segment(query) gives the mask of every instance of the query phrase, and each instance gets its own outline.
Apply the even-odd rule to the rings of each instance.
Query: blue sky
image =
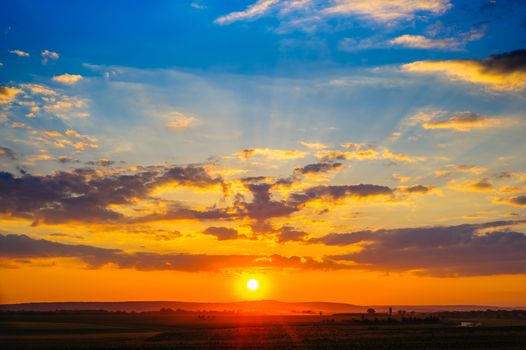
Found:
[[[518,299],[503,292],[513,286],[526,292],[526,285],[516,282],[523,274],[526,207],[526,115],[526,5],[523,1],[384,0],[269,0],[223,1],[190,1],[13,1],[0,4],[0,233],[15,235],[15,252],[7,257],[7,266],[25,267],[11,258],[32,259],[17,241],[43,239],[66,245],[86,244],[103,249],[123,249],[133,261],[139,251],[160,254],[159,259],[172,259],[167,254],[208,254],[214,259],[237,254],[253,254],[256,263],[239,262],[245,269],[277,267],[259,264],[265,255],[280,255],[279,267],[304,270],[326,268],[337,274],[355,264],[364,275],[394,272],[409,276],[498,276],[491,297],[479,301],[513,303]],[[429,245],[438,244],[430,227],[442,232],[449,244],[442,267],[425,258]],[[415,232],[429,238],[417,242],[415,255],[406,259],[395,254]],[[61,267],[61,259],[77,257],[76,273],[82,266],[99,267],[72,247],[70,256],[54,255]],[[484,247],[494,248],[494,267],[485,266]],[[125,268],[125,262],[101,260],[100,266],[115,265],[115,273]],[[396,260],[392,265],[374,258],[377,251]],[[391,237],[400,245],[387,252]],[[366,230],[372,240],[358,239]],[[296,256],[305,258],[299,266],[293,262]],[[33,256],[37,260],[56,253]],[[328,299],[341,300],[328,292]],[[132,269],[142,270],[140,261]]]

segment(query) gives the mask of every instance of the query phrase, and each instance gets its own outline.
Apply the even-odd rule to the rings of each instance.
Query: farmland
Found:
[[[133,313],[89,311],[71,312],[2,312],[0,318],[0,343],[3,349],[80,349],[283,349],[488,349],[524,349],[526,342],[526,319],[509,314],[495,318],[466,313],[431,316],[409,319],[377,317],[364,318],[357,314],[325,316],[313,315],[263,315],[223,312],[204,313],[167,311],[163,312]],[[472,323],[474,327],[459,327],[461,321]]]

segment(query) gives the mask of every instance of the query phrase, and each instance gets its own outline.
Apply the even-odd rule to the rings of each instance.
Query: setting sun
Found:
[[[246,285],[249,290],[254,291],[258,289],[259,288],[259,284],[258,280],[254,279],[249,279],[251,280],[248,280]]]

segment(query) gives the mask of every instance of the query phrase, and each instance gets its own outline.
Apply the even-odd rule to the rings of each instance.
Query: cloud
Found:
[[[413,156],[406,154],[398,153],[394,153],[386,147],[379,149],[372,145],[366,144],[346,143],[341,145],[347,151],[333,150],[321,150],[316,153],[316,157],[321,160],[350,160],[354,159],[359,160],[378,160],[385,159],[394,161],[409,162],[409,163],[426,160],[426,157],[420,156]]]
[[[94,161],[90,161],[86,162],[86,164],[91,165],[105,167],[109,167],[115,164],[115,161],[114,161],[107,159],[101,159]]]
[[[46,103],[43,107],[44,111],[49,113],[60,119],[67,121],[78,118],[87,118],[90,114],[86,110],[88,104],[88,100],[74,96],[58,96],[60,97],[52,96],[48,96],[41,99]]]
[[[300,144],[308,148],[318,150],[324,149],[329,147],[328,146],[324,144],[320,143],[314,143],[302,141],[301,140]]]
[[[83,151],[87,149],[98,149],[98,140],[93,137],[88,135],[82,134],[72,129],[68,129],[63,133],[56,131],[52,131],[46,130],[40,131],[40,136],[38,131],[31,131],[34,136],[34,140],[42,143],[48,145],[58,148],[64,148],[69,147],[74,149],[78,151]]]
[[[325,8],[325,12],[329,14],[346,15],[355,15],[378,22],[383,23],[402,20],[409,20],[414,18],[417,13],[429,13],[433,15],[439,15],[448,11],[451,6],[449,0],[376,0],[366,1],[344,0],[336,0],[332,6]]]
[[[58,53],[53,51],[47,50],[43,50],[42,52],[41,50],[42,64],[47,64],[50,59],[52,60],[56,60],[60,57]]]
[[[199,122],[197,118],[190,116],[185,115],[180,112],[175,111],[168,113],[168,116],[167,116],[169,120],[166,124],[168,128],[175,129],[185,129],[189,127],[194,125]]]
[[[38,84],[31,83],[28,83],[24,84],[19,85],[24,89],[29,90],[32,94],[43,95],[52,96],[56,96],[58,93],[54,90],[48,87]]]
[[[14,100],[18,94],[24,92],[20,89],[12,87],[0,86],[0,105],[4,104],[8,104]]]
[[[13,54],[20,57],[29,57],[30,55],[30,54],[26,52],[21,50],[16,49],[14,50],[10,50],[9,53]]]
[[[299,205],[307,203],[314,200],[335,201],[347,198],[352,198],[363,199],[381,196],[393,196],[393,191],[390,187],[368,184],[360,184],[358,185],[334,185],[326,186],[324,185],[312,187],[300,193],[295,193],[291,195],[291,202]]]
[[[423,129],[448,129],[463,132],[471,131],[473,129],[481,129],[503,127],[510,126],[517,123],[516,119],[508,118],[488,118],[472,112],[462,112],[455,115],[444,118],[441,118],[437,120],[431,120],[422,124]]]
[[[84,78],[80,75],[76,74],[70,74],[66,73],[61,75],[53,76],[52,80],[59,83],[67,85],[72,85],[77,83]]]
[[[237,230],[231,228],[223,227],[209,227],[202,232],[206,234],[215,236],[219,241],[224,240],[232,240],[240,238],[239,234],[238,234]]]
[[[283,226],[278,232],[278,242],[282,243],[292,241],[299,241],[301,242],[305,240],[308,234],[306,232],[298,230],[292,227],[288,226]]]
[[[193,166],[181,167],[174,166],[149,169],[142,169],[130,174],[127,169],[120,173],[116,171],[105,173],[88,168],[78,169],[71,172],[57,172],[46,176],[26,174],[20,177],[16,177],[12,174],[7,172],[0,172],[0,213],[5,215],[19,217],[33,220],[35,224],[41,223],[56,224],[71,222],[102,223],[127,222],[131,219],[112,209],[111,205],[130,205],[138,199],[148,199],[151,191],[160,186],[169,184],[173,186],[188,186],[203,187],[221,185],[223,179],[210,177],[202,167]],[[193,214],[187,210],[186,216]]]
[[[295,204],[282,200],[273,200],[271,197],[271,190],[274,184],[262,183],[255,182],[257,183],[245,183],[245,185],[252,194],[253,198],[251,203],[241,199],[235,204],[238,214],[242,217],[247,217],[256,221],[252,226],[253,230],[257,232],[270,231],[271,229],[267,222],[268,219],[278,217],[286,217],[300,209]]]
[[[404,20],[410,20],[423,13],[434,15],[444,14],[451,6],[449,0],[374,0],[370,1],[336,0],[331,2],[319,0],[258,0],[244,10],[230,13],[215,20],[215,24],[229,24],[237,21],[254,19],[274,12],[278,18],[287,20],[287,26],[302,27],[309,31],[316,27],[316,23],[328,17],[339,16],[351,16],[373,21],[379,23],[389,23]]]
[[[432,186],[416,185],[412,186],[402,186],[397,188],[399,191],[411,194],[426,194],[434,189]]]
[[[207,6],[200,4],[196,2],[192,2],[191,4],[190,2],[190,6],[195,9],[200,10],[206,9],[207,7]]]
[[[109,249],[83,245],[73,245],[60,243],[42,239],[33,239],[25,235],[17,235],[13,234],[5,235],[0,234],[0,257],[16,260],[24,259],[61,258],[76,258],[82,261],[88,268],[95,269],[108,265],[119,268],[145,271],[162,270],[171,270],[193,272],[205,271],[214,272],[231,269],[263,268],[268,269],[283,269],[287,268],[309,270],[346,268],[331,261],[318,261],[310,257],[271,255],[216,255],[179,253],[163,254],[148,252],[128,252],[118,249]]]
[[[526,207],[526,195],[521,195],[519,196],[507,199],[501,199],[497,201],[499,202],[516,206],[522,207]]]
[[[249,149],[245,149],[239,152],[234,153],[233,156],[243,160],[246,160],[255,156],[262,156],[270,160],[291,160],[296,159],[303,158],[307,156],[307,152],[300,151],[296,150],[286,150],[263,148],[251,148]]]
[[[451,175],[453,173],[464,173],[478,175],[483,174],[489,170],[486,168],[474,165],[454,164],[447,164],[443,170],[438,170],[434,171],[435,176],[440,177]]]
[[[493,186],[486,177],[482,179],[464,180],[453,180],[448,183],[449,188],[461,191],[482,192],[489,192],[494,190]]]
[[[319,163],[309,164],[303,167],[295,168],[294,170],[294,174],[304,176],[311,179],[326,178],[328,173],[335,172],[341,170],[344,166],[340,163],[330,163],[324,162],[326,163]]]
[[[463,44],[457,40],[452,38],[442,39],[436,39],[428,38],[424,36],[420,35],[412,35],[406,34],[395,38],[388,42],[392,45],[398,45],[411,48],[422,49],[442,49],[457,50]]]
[[[452,80],[458,80],[482,86],[491,91],[507,92],[512,91],[520,91],[526,89],[526,50],[518,50],[510,52],[491,56],[483,60],[469,59],[454,60],[420,61],[402,65],[402,70],[412,73],[421,73],[442,75]]]
[[[11,160],[17,160],[16,154],[12,149],[5,147],[1,147],[0,145],[0,157],[2,157]]]
[[[526,234],[507,230],[506,227],[523,223],[524,221],[500,221],[479,224],[467,224],[455,226],[443,226],[416,228],[387,229],[375,231],[361,231],[349,233],[331,234],[318,238],[309,239],[309,243],[320,243],[328,245],[342,246],[356,244],[360,244],[361,250],[352,253],[330,257],[339,262],[352,262],[356,268],[371,270],[404,272],[409,271],[424,275],[443,276],[467,276],[505,274],[526,274]]]
[[[280,2],[280,0],[258,0],[258,1],[243,11],[233,12],[224,16],[217,18],[214,22],[218,24],[228,24],[237,21],[241,20],[245,20],[260,16],[264,14],[271,9],[272,6]]]

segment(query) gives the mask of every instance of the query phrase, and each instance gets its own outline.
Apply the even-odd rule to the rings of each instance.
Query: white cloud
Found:
[[[56,60],[60,57],[58,53],[53,51],[47,50],[43,50],[42,52],[41,50],[42,64],[46,64],[50,59],[52,60]]]
[[[462,44],[462,43],[453,38],[439,39],[433,39],[420,35],[413,35],[405,34],[389,41],[390,45],[398,45],[407,47],[411,48],[424,49],[442,49],[457,50]]]
[[[218,18],[215,21],[215,23],[220,24],[226,24],[234,22],[239,20],[243,20],[253,18],[264,14],[271,9],[272,6],[277,4],[280,0],[258,0],[256,3],[250,6],[246,9],[242,11],[234,12]]]
[[[29,57],[30,55],[30,54],[26,52],[21,50],[16,49],[14,50],[10,50],[9,53],[13,54],[20,57]]]
[[[439,15],[447,11],[451,6],[449,0],[369,0],[365,1],[347,0],[337,0],[334,5],[325,9],[325,13],[343,15],[356,15],[371,19],[377,22],[389,22],[399,20],[409,20],[415,17],[416,13],[423,12]]]

